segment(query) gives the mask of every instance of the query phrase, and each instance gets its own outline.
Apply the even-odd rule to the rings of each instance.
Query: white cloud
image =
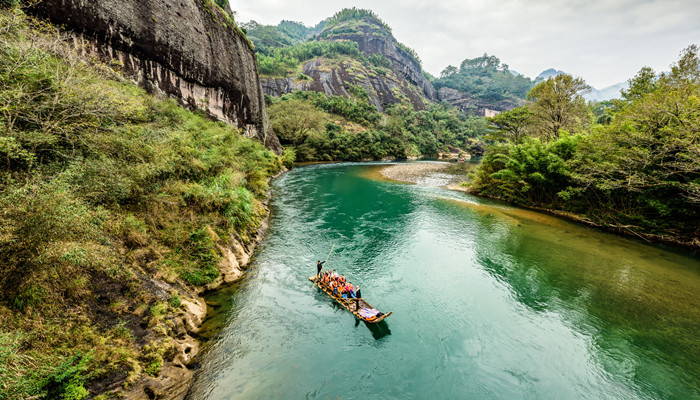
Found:
[[[243,21],[254,20],[266,24],[277,24],[282,18],[313,25],[343,8],[354,6],[371,9],[390,25],[398,40],[415,49],[423,60],[425,69],[436,75],[448,65],[459,65],[463,59],[477,57],[486,52],[497,56],[512,68],[533,78],[544,69],[554,67],[582,77],[595,87],[602,88],[630,78],[643,66],[649,66],[659,71],[664,70],[677,59],[681,50],[691,44],[700,42],[700,3],[696,0],[554,0],[451,0],[441,1],[419,0],[364,0],[342,1],[261,0],[239,3],[234,0],[230,4]]]

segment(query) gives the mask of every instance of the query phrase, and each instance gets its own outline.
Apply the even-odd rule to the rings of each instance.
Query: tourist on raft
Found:
[[[327,286],[332,291],[334,295],[338,296],[344,299],[357,299],[361,298],[359,286],[355,287],[352,283],[348,282],[344,275],[338,275],[335,270],[331,271],[327,270],[323,272],[319,272],[318,279],[319,284]]]
[[[335,270],[331,271],[327,270],[321,273],[318,278],[319,286],[325,286],[332,292],[333,296],[348,300],[348,307],[351,299],[354,299],[356,313],[361,309],[360,300],[362,297],[360,286],[354,286],[349,281],[348,283],[344,275],[338,275]],[[380,312],[377,312],[372,319],[377,318],[381,318],[384,314]],[[362,318],[368,321],[371,319],[363,317]]]

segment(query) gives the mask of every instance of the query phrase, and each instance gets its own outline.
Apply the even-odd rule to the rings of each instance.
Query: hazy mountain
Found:
[[[550,68],[543,71],[535,78],[534,82],[539,82],[555,76],[559,74],[565,74],[565,72],[560,70],[557,70],[553,68]]]
[[[628,82],[624,81],[602,89],[599,89],[592,87],[590,92],[584,94],[584,99],[591,101],[603,101],[621,97],[620,90],[628,88]],[[543,71],[535,78],[535,82],[537,83],[559,74],[565,74],[566,72],[552,68],[550,68]]]
[[[599,101],[608,100],[621,97],[620,90],[628,88],[628,83],[626,80],[625,82],[621,82],[605,88],[601,89],[592,88],[590,92],[584,95],[584,98],[591,101]]]

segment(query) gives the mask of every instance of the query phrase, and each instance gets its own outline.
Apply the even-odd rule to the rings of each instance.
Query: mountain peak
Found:
[[[550,68],[541,72],[535,79],[535,81],[540,81],[545,80],[560,74],[567,74],[563,71],[554,69],[555,68]]]

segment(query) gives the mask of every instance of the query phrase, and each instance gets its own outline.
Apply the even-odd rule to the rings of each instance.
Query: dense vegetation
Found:
[[[274,76],[281,76],[285,77],[291,74],[298,74],[301,63],[319,56],[332,57],[343,55],[362,60],[366,62],[369,61],[365,55],[359,51],[357,42],[343,41],[313,41],[290,47],[275,48],[269,51],[268,54],[258,53],[258,68],[261,75]]]
[[[350,9],[343,9],[328,20],[325,27],[318,36],[321,39],[331,39],[338,36],[360,34],[370,33],[374,35],[384,36],[395,41],[393,36],[391,27],[378,17],[375,13],[370,10],[360,9],[354,7]],[[417,52],[402,43],[396,41],[397,47],[403,50],[407,55],[413,59],[420,65],[422,64]]]
[[[266,25],[262,25],[254,21],[240,25],[246,31],[247,37],[255,43],[255,50],[260,54],[271,55],[274,49],[298,45],[304,43],[322,30],[325,25],[325,21],[320,22],[316,27],[311,28],[297,22],[283,20],[276,26]]]
[[[258,143],[241,136],[234,128],[180,108],[175,102],[156,99],[135,86],[124,82],[109,68],[88,66],[63,43],[69,42],[52,28],[28,19],[17,9],[0,10],[0,233],[0,399],[79,399],[87,396],[90,382],[100,377],[132,383],[142,374],[156,375],[174,349],[168,335],[191,287],[206,284],[218,276],[219,245],[234,238],[246,244],[264,214],[260,201],[267,193],[267,178],[281,169],[281,160]],[[159,290],[152,288],[154,276],[168,283]]]
[[[493,137],[500,142],[488,151],[474,185],[479,193],[495,196],[517,203],[573,212],[596,224],[648,237],[700,246],[700,64],[697,45],[686,49],[669,73],[658,75],[649,68],[644,68],[631,80],[629,89],[622,92],[622,99],[587,108],[580,94],[588,88],[582,80],[560,75],[538,84],[529,92],[530,104],[492,119],[492,124],[498,130]]]
[[[533,85],[531,80],[521,75],[514,75],[509,69],[508,65],[502,63],[497,57],[484,54],[484,56],[471,59],[465,59],[458,68],[454,66],[449,66],[442,71],[439,79],[433,81],[434,86],[438,89],[446,87],[464,92],[484,101],[495,102],[507,100],[517,103],[522,102]]]
[[[295,92],[278,99],[267,98],[270,103],[269,112],[273,128],[283,144],[296,154],[297,161],[315,161],[354,160],[435,156],[440,152],[446,151],[452,146],[478,153],[480,142],[474,139],[485,131],[484,118],[467,117],[451,107],[435,103],[426,110],[415,111],[412,106],[399,104],[388,107],[383,114],[367,103],[367,93],[361,87],[350,87],[351,98],[331,96],[315,92]]]
[[[372,33],[381,35],[391,37],[392,33],[391,27],[378,17],[373,11],[364,9],[358,9],[354,7],[350,9],[344,9],[338,12],[328,19],[325,27],[318,37],[323,38],[328,38],[339,35],[346,34],[354,34],[361,33],[363,27],[370,30]]]
[[[295,154],[298,161],[354,160],[435,156],[454,147],[477,153],[483,151],[479,140],[474,139],[485,131],[484,118],[467,117],[447,104],[426,104],[428,110],[416,111],[407,94],[398,87],[392,87],[393,94],[402,104],[388,105],[382,114],[369,101],[370,95],[364,87],[345,82],[344,88],[349,94],[348,98],[313,92],[295,92],[278,99],[268,98],[269,113],[275,131],[290,155]],[[263,27],[256,24],[246,26],[257,47],[259,72],[263,75],[278,77],[293,77],[300,81],[311,79],[300,69],[303,62],[323,56],[325,65],[343,64],[342,69],[354,77],[385,77],[387,82],[401,81],[393,72],[394,64],[380,54],[366,54],[360,51],[356,41],[342,39],[344,35],[367,34],[390,37],[399,48],[420,63],[417,53],[394,40],[389,26],[371,11],[354,8],[342,10],[321,24],[325,27],[317,36],[317,40],[302,42],[311,29],[290,22],[285,25],[288,32],[283,32],[283,24],[273,27]],[[415,87],[416,98],[421,98],[422,92]]]

